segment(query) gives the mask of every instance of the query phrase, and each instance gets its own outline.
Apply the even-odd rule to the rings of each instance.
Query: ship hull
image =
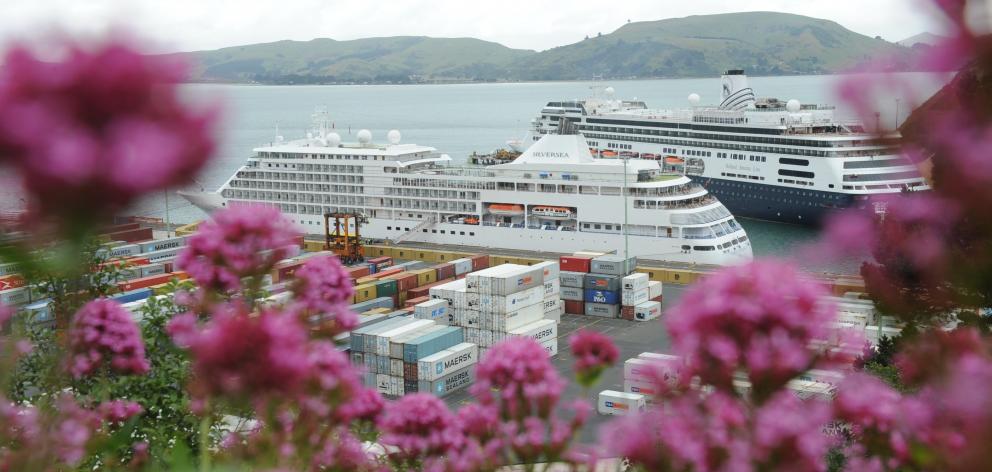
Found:
[[[833,192],[801,189],[738,181],[697,176],[689,177],[702,185],[722,202],[728,210],[736,216],[769,221],[814,226],[819,226],[827,216],[847,208],[864,206],[868,200],[855,195]]]

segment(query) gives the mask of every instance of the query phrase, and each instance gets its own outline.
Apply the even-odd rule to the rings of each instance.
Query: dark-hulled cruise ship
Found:
[[[669,110],[649,109],[644,102],[614,99],[612,87],[601,88],[587,100],[549,102],[532,124],[530,136],[525,144],[556,130],[561,119],[571,120],[588,141],[591,153],[597,157],[653,159],[662,161],[665,170],[682,173],[705,186],[736,216],[807,225],[817,225],[827,213],[843,208],[866,206],[873,195],[928,189],[927,185],[915,166],[900,157],[898,135],[879,139],[857,121],[843,121],[834,117],[834,107],[756,97],[743,70],[731,70],[722,76],[722,102],[716,106],[700,106],[697,94],[689,95],[690,108]]]

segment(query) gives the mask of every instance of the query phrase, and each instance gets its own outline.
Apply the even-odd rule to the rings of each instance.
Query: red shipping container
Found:
[[[136,266],[147,265],[151,263],[148,258],[140,257],[132,257],[125,259],[126,264],[132,266]]]
[[[473,272],[481,270],[489,267],[490,256],[482,254],[483,255],[476,255],[471,257],[472,264],[472,268]]]
[[[371,273],[367,264],[361,264],[363,265],[348,267],[347,270],[351,279],[356,279],[367,276]]]
[[[659,295],[659,296],[652,299],[649,300],[651,301],[663,302],[663,295]]]
[[[627,305],[621,307],[620,318],[629,321],[633,321],[635,317],[635,306],[625,306]]]
[[[406,273],[398,273],[385,277],[384,279],[397,280],[397,290],[401,292],[409,290],[417,287],[417,282],[418,282],[416,274]]]
[[[414,298],[421,297],[429,295],[429,289],[432,287],[450,282],[454,279],[445,279],[426,285],[415,288],[408,291],[408,298]]]
[[[169,282],[173,277],[182,280],[189,278],[189,277],[184,271],[178,271],[176,272],[156,275],[140,278],[118,283],[118,288],[123,292],[160,285]]]
[[[388,276],[404,272],[403,268],[392,268],[376,273],[371,276],[377,279],[381,279]]]
[[[0,277],[0,290],[4,290],[22,287],[25,285],[25,281],[20,275],[13,274]]]
[[[583,256],[561,256],[559,260],[560,264],[560,269],[563,271],[588,273],[590,270],[591,262],[592,258]]]
[[[405,380],[414,380],[414,381],[418,379],[418,362],[404,362],[403,376]]]
[[[448,263],[444,263],[431,267],[437,271],[437,279],[441,280],[455,277],[455,265]]]
[[[565,313],[572,314],[585,314],[584,302],[575,300],[564,300],[564,307]]]
[[[410,308],[408,307],[413,307],[418,304],[422,303],[429,300],[429,296],[422,296],[416,298],[408,299],[405,303],[405,307]]]
[[[153,238],[153,233],[151,228],[141,228],[137,229],[128,230],[111,233],[107,233],[105,236],[111,241],[123,241],[129,243],[154,239]]]
[[[292,278],[296,270],[300,268],[303,265],[304,261],[295,261],[283,264],[277,264],[273,270],[272,275],[272,282],[275,283],[283,282]]]

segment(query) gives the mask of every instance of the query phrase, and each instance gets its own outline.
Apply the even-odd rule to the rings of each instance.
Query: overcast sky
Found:
[[[287,39],[307,40],[322,36],[340,40],[379,36],[420,35],[439,37],[474,37],[516,48],[542,50],[579,41],[585,36],[611,32],[629,21],[644,21],[692,15],[761,10],[787,12],[834,20],[855,32],[897,41],[924,31],[940,31],[931,11],[920,7],[926,0],[581,0],[559,1],[525,0],[353,0],[349,1],[329,0],[0,0],[0,43],[35,35],[40,31],[65,31],[77,34],[98,34],[113,28],[129,30],[153,41],[158,51],[198,50]]]

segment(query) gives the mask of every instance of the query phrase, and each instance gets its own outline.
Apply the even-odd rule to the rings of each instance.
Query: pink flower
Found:
[[[311,465],[314,470],[372,470],[372,459],[359,440],[347,429],[341,428],[325,442],[314,456]]]
[[[900,404],[901,400],[900,394],[876,378],[867,374],[855,373],[847,376],[839,386],[834,402],[835,414],[837,418],[862,428],[872,428],[882,431],[891,431],[901,412]]]
[[[811,346],[812,342],[829,339],[829,323],[836,317],[832,309],[818,301],[828,293],[820,286],[805,279],[790,266],[776,262],[754,262],[746,265],[727,268],[707,277],[692,287],[672,311],[667,320],[667,326],[677,353],[687,359],[687,368],[704,382],[730,392],[734,375],[740,369],[746,370],[759,402],[762,396],[784,386],[788,381],[815,365],[820,357]]]
[[[575,370],[579,383],[587,387],[595,383],[603,370],[615,364],[619,356],[619,350],[609,337],[594,331],[582,329],[576,332],[570,339],[571,352],[575,359]]]
[[[488,351],[476,368],[477,379],[475,384],[470,387],[470,391],[483,405],[495,405],[499,409],[501,416],[512,418],[521,418],[534,415],[547,418],[560,397],[565,384],[552,365],[543,347],[532,338],[512,338],[496,344]]]
[[[184,79],[183,67],[174,61],[140,53],[119,42],[109,42],[90,49],[67,43],[68,53],[56,61],[35,57],[26,47],[14,47],[7,54],[0,72],[0,159],[14,166],[21,175],[33,208],[43,215],[64,217],[68,221],[77,221],[83,216],[106,215],[127,205],[143,194],[188,182],[203,166],[214,149],[213,127],[216,120],[213,111],[194,111],[181,101],[178,84]]]
[[[86,447],[100,425],[100,418],[92,412],[84,409],[77,404],[74,398],[67,394],[63,394],[56,400],[59,417],[51,438],[58,457],[67,464],[72,465],[78,464],[86,454]]]
[[[812,399],[804,401],[787,391],[779,391],[755,412],[752,439],[753,444],[751,455],[757,463],[778,464],[788,469],[805,470],[826,470],[825,456],[831,444],[829,438],[823,434],[823,429],[831,420],[830,406],[822,401]]]
[[[342,423],[348,423],[354,421],[375,421],[382,411],[385,405],[385,401],[380,394],[376,390],[369,388],[361,388],[350,398],[338,408],[337,415]]]
[[[412,460],[429,456],[442,456],[460,444],[460,437],[457,420],[442,400],[429,393],[417,393],[403,396],[398,400],[387,405],[377,422],[377,426],[381,434],[380,440],[384,445],[396,447],[399,451],[392,455],[405,460]]]
[[[294,274],[293,292],[295,296],[294,303],[297,309],[320,316],[319,324],[323,333],[330,337],[350,330],[357,326],[357,317],[348,307],[354,292],[350,278],[336,256],[324,255],[309,258]]]
[[[280,395],[296,392],[310,373],[310,363],[308,359],[306,332],[296,318],[268,309],[263,309],[257,316],[247,313],[240,303],[233,302],[216,308],[210,320],[194,335],[189,332],[187,318],[180,318],[178,330],[171,325],[173,332],[182,333],[180,338],[191,352],[194,385],[197,391],[207,394],[228,396],[238,398],[247,395]]]
[[[70,373],[77,378],[92,374],[106,362],[113,371],[126,374],[144,374],[151,368],[145,357],[145,349],[139,328],[128,311],[115,301],[101,298],[92,301],[83,306],[75,315],[68,334],[71,359],[68,368]]]
[[[111,423],[119,423],[127,420],[134,416],[141,414],[144,410],[142,406],[138,403],[124,400],[114,400],[105,402],[99,404],[96,409],[98,415],[103,421]]]
[[[294,254],[297,233],[277,208],[265,206],[234,206],[214,213],[213,218],[202,223],[197,233],[188,239],[186,248],[177,256],[176,265],[187,272],[200,286],[211,290],[232,291],[241,289],[241,279],[250,276],[260,276],[268,271],[279,261]]]

